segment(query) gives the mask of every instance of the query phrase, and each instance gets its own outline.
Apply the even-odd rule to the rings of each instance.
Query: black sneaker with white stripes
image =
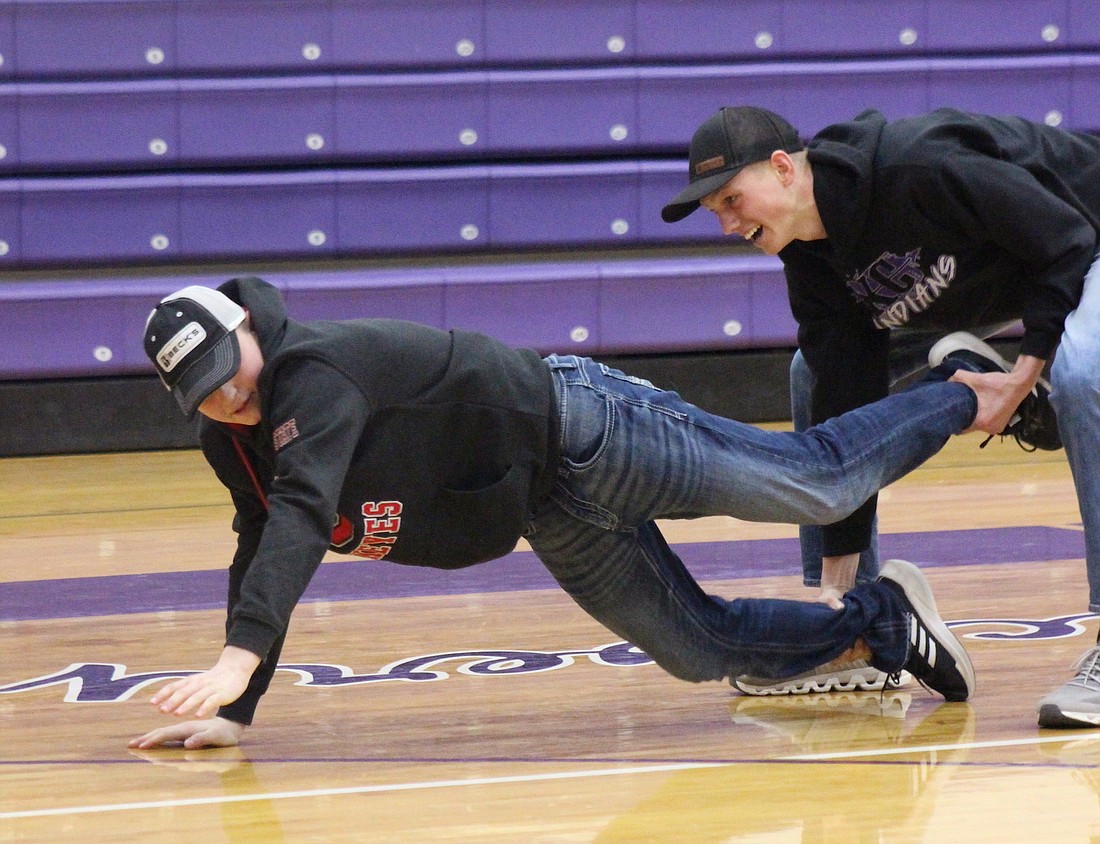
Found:
[[[973,666],[965,649],[939,616],[931,589],[919,568],[903,560],[889,560],[882,565],[878,581],[895,591],[904,603],[909,614],[909,652],[904,668],[926,687],[940,694],[948,701],[965,701],[974,692],[975,680]]]

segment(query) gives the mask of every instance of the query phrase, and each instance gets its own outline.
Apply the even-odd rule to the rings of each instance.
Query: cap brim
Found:
[[[668,223],[674,223],[684,218],[700,207],[700,200],[704,197],[720,188],[741,171],[743,167],[727,169],[694,181],[669,202],[662,210],[661,214],[664,221]]]
[[[192,417],[201,403],[214,391],[230,380],[240,368],[240,347],[235,333],[231,331],[186,370],[171,390],[179,405],[188,418]]]

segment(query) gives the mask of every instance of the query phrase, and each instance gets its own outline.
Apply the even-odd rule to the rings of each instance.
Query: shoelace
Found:
[[[1037,451],[1038,447],[1025,441],[1042,429],[1042,420],[1037,418],[1032,401],[1025,399],[1018,409],[1016,414],[999,434],[989,434],[979,447],[984,449],[995,436],[999,436],[1002,440],[1007,436],[1013,437],[1020,448],[1028,453]]]
[[[880,690],[880,705],[883,705],[885,692],[892,682],[895,688],[901,685],[901,674],[905,670],[904,666],[896,671],[887,673],[887,682],[885,682]],[[909,648],[907,652],[907,662],[908,660],[908,653],[914,646],[913,630],[914,620],[914,616],[907,613],[907,625],[910,630]],[[921,687],[930,693],[935,694],[936,692],[916,674],[911,674]]]
[[[880,690],[880,707],[885,705],[884,697],[886,692],[892,683],[894,688],[900,687],[901,683],[901,670],[887,674],[887,681]],[[913,676],[921,687],[930,693],[937,694],[934,689],[929,686],[919,677]]]
[[[880,696],[879,700],[880,708],[885,708],[885,693],[888,687],[892,684],[896,687],[900,686],[901,678],[901,669],[897,671],[888,673],[887,676],[886,682],[884,682],[880,690]]]
[[[1012,423],[1004,430],[1014,438],[1020,448],[1029,453],[1039,450],[1037,446],[1033,445],[1027,441],[1035,436],[1041,427],[1042,423],[1031,410],[1031,404],[1025,401],[1024,405],[1020,408],[1020,418],[1014,423]]]
[[[1030,446],[1022,440],[1020,435],[1015,433],[1010,432],[1006,434],[1003,433],[999,435],[995,434],[991,434],[980,444],[979,448],[985,448],[988,443],[996,436],[1000,436],[1002,439],[1007,435],[1013,436],[1013,437],[1021,449],[1028,453],[1029,453],[1039,450],[1034,446]]]
[[[1073,682],[1086,687],[1094,686],[1100,688],[1100,645],[1098,645],[1081,656],[1073,665],[1073,669],[1077,672]]]
[[[880,690],[880,695],[879,700],[880,708],[885,708],[885,694],[888,689],[892,691],[901,685],[901,670],[887,674],[887,681]],[[914,675],[914,679],[916,679],[919,685],[932,695],[937,693],[920,678]],[[889,687],[893,684],[893,688]]]

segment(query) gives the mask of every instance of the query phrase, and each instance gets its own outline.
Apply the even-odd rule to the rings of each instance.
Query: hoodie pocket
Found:
[[[441,488],[437,497],[430,546],[425,564],[441,568],[459,568],[501,557],[512,551],[528,523],[527,505],[531,475],[530,469],[513,465],[500,479],[487,486],[473,490]]]

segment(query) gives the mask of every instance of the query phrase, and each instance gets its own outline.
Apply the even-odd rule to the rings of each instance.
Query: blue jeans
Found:
[[[935,342],[943,336],[943,332],[906,329],[898,329],[891,335],[890,364],[890,383],[905,382],[928,368],[928,353]],[[796,351],[790,366],[790,387],[792,420],[795,431],[806,431],[811,425],[811,395],[815,380],[813,374],[800,351]],[[819,586],[821,581],[824,540],[820,525],[803,525],[799,529],[804,585]],[[871,535],[869,547],[860,554],[856,575],[856,583],[873,582],[878,575],[879,559],[876,529]],[[977,336],[987,338],[1017,323],[1002,323],[972,330]],[[877,517],[874,523],[877,529]]]
[[[778,678],[801,673],[839,656],[861,636],[874,653],[873,664],[887,672],[904,666],[908,650],[905,611],[895,593],[878,582],[858,586],[846,595],[842,611],[817,603],[763,599],[725,599],[705,594],[660,534],[654,519],[725,515],[747,520],[822,524],[837,521],[882,487],[910,471],[938,451],[949,436],[968,427],[977,409],[973,393],[961,384],[925,384],[802,433],[767,431],[706,413],[670,393],[586,358],[551,356],[547,361],[553,372],[558,402],[561,458],[556,486],[549,501],[536,512],[526,538],[561,586],[596,620],[640,648],[670,674],[689,681],[715,680],[745,674]]]
[[[1076,309],[1067,317],[1059,347],[1051,368],[1051,402],[1057,414],[1058,426],[1073,477],[1084,528],[1086,569],[1089,588],[1089,611],[1100,612],[1100,332],[1100,258],[1091,267],[1085,278],[1082,296]]]
[[[1077,307],[1066,319],[1059,347],[1051,368],[1051,403],[1057,415],[1059,431],[1073,477],[1084,528],[1086,573],[1089,586],[1088,610],[1100,613],[1100,468],[1096,465],[1100,457],[1100,259],[1096,259],[1085,278],[1083,292]],[[899,331],[895,333],[902,342],[897,350],[892,336],[891,377],[897,379],[915,370],[931,346],[943,333]],[[796,430],[804,430],[810,425],[810,394],[813,384],[813,376],[800,353],[796,353],[791,368],[792,416]],[[800,528],[804,584],[814,586],[820,583],[822,541],[820,527]],[[873,579],[878,573],[877,541],[873,536],[871,546],[861,554],[857,575],[857,583]],[[1003,325],[970,331],[986,338],[1001,329]]]

